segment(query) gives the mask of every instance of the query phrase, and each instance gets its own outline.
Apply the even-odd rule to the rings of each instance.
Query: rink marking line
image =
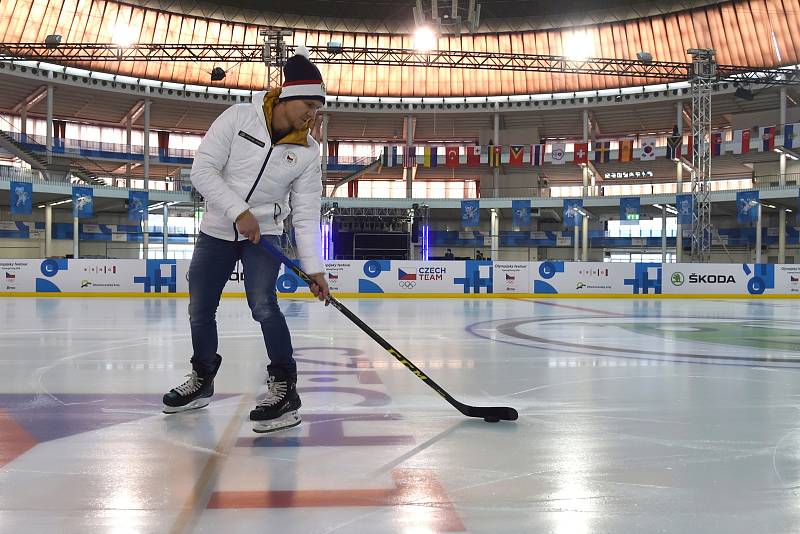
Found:
[[[458,428],[464,425],[467,421],[463,420],[452,425],[434,436],[388,463],[368,473],[368,478],[373,478],[384,473],[388,472],[412,457],[427,449],[456,430]]]
[[[245,411],[255,398],[254,394],[244,394],[232,418],[225,429],[217,446],[211,455],[170,530],[170,534],[181,534],[191,532],[199,519],[199,515],[207,506],[209,500],[213,495],[211,491],[222,465],[233,445],[238,434],[238,430],[241,426]],[[180,416],[178,414],[174,414],[170,417]]]
[[[466,326],[464,330],[480,338],[530,349],[543,350],[552,350],[555,346],[559,352],[589,356],[595,358],[613,358],[649,361],[661,363],[680,363],[757,368],[764,367],[764,363],[789,364],[800,364],[800,358],[781,358],[741,356],[713,355],[681,352],[646,350],[638,350],[629,348],[573,343],[562,340],[533,336],[517,331],[519,325],[581,319],[600,319],[601,317],[580,317],[549,316],[542,318],[525,317],[527,318],[476,322]],[[768,369],[789,370],[800,369],[797,365],[776,365]],[[686,316],[668,316],[659,316],[658,319],[687,318]],[[734,320],[749,319],[744,317],[723,317],[718,319],[730,319]],[[491,332],[499,332],[508,338],[491,336]],[[636,316],[628,315],[627,318],[636,319]]]
[[[32,388],[37,390],[35,393],[35,399],[45,396],[49,397],[58,402],[62,402],[56,396],[52,394],[44,387],[43,382],[44,375],[54,368],[68,361],[88,355],[106,352],[113,350],[125,348],[126,349],[136,346],[145,345],[149,343],[149,338],[140,336],[119,340],[114,340],[120,345],[111,345],[98,349],[76,353],[55,360],[43,366],[36,368],[31,375],[31,384]],[[143,339],[148,341],[136,343],[131,343]]]
[[[391,471],[394,488],[384,489],[289,490],[253,491],[222,491],[213,493],[207,505],[209,509],[275,509],[300,508],[390,507],[399,507],[412,506],[421,508],[420,515],[414,519],[419,524],[424,524],[435,532],[462,532],[467,529],[457,512],[453,503],[432,470],[422,469],[395,469]]]
[[[569,309],[579,311],[595,313],[612,317],[626,317],[629,315],[615,312],[610,312],[603,310],[598,310],[590,308],[569,305],[545,301],[533,300],[522,298],[515,299],[524,302],[532,302],[532,303]]]

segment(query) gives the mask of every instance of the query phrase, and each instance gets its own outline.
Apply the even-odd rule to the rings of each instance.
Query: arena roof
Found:
[[[537,30],[440,36],[436,48],[461,54],[568,55],[577,30],[581,33],[582,49],[590,49],[588,56],[636,61],[638,52],[648,52],[658,62],[688,62],[687,48],[714,48],[719,64],[765,67],[800,64],[800,42],[792,37],[800,34],[800,0],[738,0],[642,17],[598,23],[585,12],[575,13],[572,23]],[[220,8],[188,10],[182,2],[160,2],[144,7],[113,1],[18,0],[0,3],[0,19],[9,22],[0,32],[3,43],[42,43],[49,34],[60,34],[66,43],[110,43],[116,36],[115,28],[124,25],[134,41],[143,44],[243,44],[260,46],[259,33],[264,19],[256,11],[242,23]],[[588,75],[472,68],[439,68],[366,64],[320,64],[330,94],[385,97],[461,97],[495,95],[519,95],[578,91],[664,83],[650,78],[612,76],[600,71]],[[201,85],[209,84],[212,66],[222,66],[228,75],[214,85],[257,90],[267,85],[267,70],[259,57],[251,61],[223,63],[167,60],[111,61],[88,60],[72,66],[164,81]],[[376,32],[373,27],[359,29],[370,33],[311,30],[303,29],[300,19],[308,15],[285,15],[285,25],[295,30],[286,43],[325,47],[329,41],[340,41],[344,47],[390,50],[414,48],[412,36],[395,28],[391,34]],[[497,2],[486,3],[488,12],[512,5],[533,8],[541,2]],[[587,2],[568,0],[562,4],[578,9]],[[343,10],[359,4],[330,2]],[[612,0],[610,13],[625,3]],[[668,2],[672,8],[686,7],[690,4]],[[629,6],[624,10],[628,15],[639,14]],[[408,15],[393,17],[401,23]],[[392,18],[393,8],[388,8],[386,16]],[[179,8],[192,14],[175,14]],[[575,28],[573,24],[581,22],[588,25]]]
[[[159,0],[134,0],[132,4],[200,17],[285,27],[343,32],[386,33],[412,33],[415,26],[411,8],[416,5],[416,0],[306,0],[301,2],[294,0],[223,0],[212,2],[204,0],[163,1]],[[481,7],[479,32],[501,32],[546,29],[624,21],[671,13],[721,3],[717,0],[663,0],[659,2],[619,0],[566,0],[555,2],[548,0],[475,0]],[[452,12],[453,0],[438,0],[439,13]],[[457,9],[462,12],[469,5],[469,0],[456,0]],[[424,12],[430,15],[431,0],[422,1]]]

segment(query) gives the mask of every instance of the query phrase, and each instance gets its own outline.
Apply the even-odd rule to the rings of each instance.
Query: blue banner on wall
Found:
[[[462,226],[466,228],[478,227],[480,223],[480,219],[479,200],[462,200],[461,205],[461,212]]]
[[[583,199],[563,199],[563,221],[565,227],[574,227],[582,224],[583,216],[581,212],[583,207]]]
[[[130,220],[143,221],[146,217],[148,202],[148,191],[129,191],[128,208],[128,219]]]
[[[620,199],[620,219],[623,223],[632,224],[637,224],[640,219],[640,197],[625,197]]]
[[[741,191],[736,194],[737,220],[740,224],[747,224],[756,222],[758,218],[759,204],[759,191]]]
[[[11,195],[10,202],[10,210],[12,214],[32,214],[32,183],[11,181],[10,184],[10,191]]]
[[[519,229],[526,229],[530,228],[531,218],[531,200],[512,200],[513,227]]]
[[[681,194],[676,196],[677,223],[681,225],[691,225],[693,217],[693,198],[691,194]]]
[[[93,189],[89,187],[72,187],[73,215],[74,217],[83,218],[89,218],[93,216]]]

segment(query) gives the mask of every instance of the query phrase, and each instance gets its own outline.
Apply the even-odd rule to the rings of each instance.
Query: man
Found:
[[[308,59],[308,50],[298,46],[297,53],[284,65],[284,87],[253,94],[252,103],[234,105],[222,113],[211,126],[197,151],[191,173],[192,184],[206,198],[206,208],[189,270],[189,310],[193,353],[189,380],[167,393],[163,398],[165,414],[206,407],[214,391],[213,382],[223,358],[217,353],[218,339],[215,316],[222,291],[238,260],[242,262],[245,289],[252,316],[260,324],[269,359],[268,395],[249,413],[256,432],[269,432],[298,425],[301,421],[297,411],[302,404],[296,390],[296,364],[287,323],[277,303],[276,284],[280,261],[256,243],[262,238],[279,247],[284,221],[291,211],[301,265],[314,282],[309,288],[318,299],[325,300],[329,294],[320,252],[320,200],[322,189],[319,146],[308,133],[316,113],[325,101],[325,89],[320,72]]]
[[[448,248],[444,256],[445,260],[452,260],[454,259],[454,255],[451,249]]]

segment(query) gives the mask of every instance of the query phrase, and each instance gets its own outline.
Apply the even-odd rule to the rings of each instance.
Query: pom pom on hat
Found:
[[[326,92],[320,71],[310,60],[310,54],[307,47],[300,45],[295,48],[295,54],[287,60],[283,69],[284,75],[284,81],[280,97],[281,100],[298,99],[314,99],[324,102]]]
[[[310,53],[307,47],[303,45],[301,45],[296,47],[295,51],[295,55],[299,55],[305,57],[306,59],[310,59]]]

